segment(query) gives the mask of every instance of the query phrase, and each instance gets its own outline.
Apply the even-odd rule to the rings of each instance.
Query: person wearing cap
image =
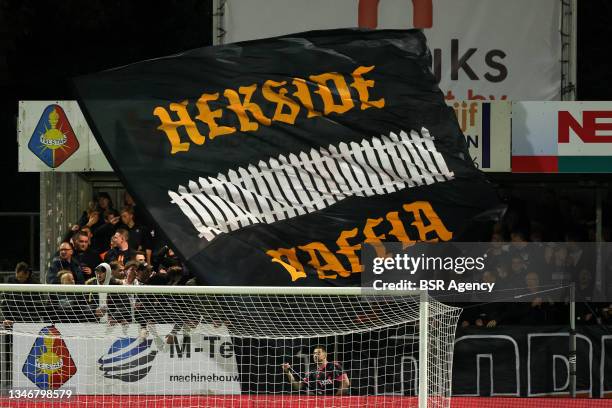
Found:
[[[120,295],[110,295],[106,293],[90,293],[88,297],[88,303],[95,308],[95,316],[102,322],[106,322],[112,320],[120,321],[124,318],[122,310],[127,306],[129,311],[129,300]],[[107,263],[103,262],[95,268],[95,276],[84,283],[87,285],[121,285],[122,282],[112,277],[111,266]]]
[[[95,276],[89,279],[84,283],[87,285],[119,285],[122,283],[112,277],[112,273],[111,268],[109,264],[104,262],[98,265],[95,269]]]

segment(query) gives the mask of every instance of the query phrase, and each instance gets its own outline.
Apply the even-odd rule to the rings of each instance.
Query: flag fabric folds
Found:
[[[79,103],[103,151],[128,190],[141,203],[202,284],[217,285],[349,285],[358,282],[363,267],[360,260],[362,243],[436,241],[459,239],[471,219],[497,204],[493,190],[473,165],[453,111],[447,106],[430,69],[431,57],[423,33],[416,30],[390,30],[372,31],[344,29],[309,32],[268,39],[197,49],[74,79]]]

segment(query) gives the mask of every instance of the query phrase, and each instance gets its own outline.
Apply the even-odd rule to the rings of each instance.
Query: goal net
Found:
[[[451,372],[454,334],[460,310],[440,303],[421,293],[400,295],[363,293],[360,288],[192,287],[98,285],[1,285],[3,323],[0,329],[0,406],[39,407],[71,406],[122,407],[366,407],[448,407],[450,403]]]

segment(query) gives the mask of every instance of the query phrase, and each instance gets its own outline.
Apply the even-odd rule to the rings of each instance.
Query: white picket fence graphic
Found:
[[[408,187],[427,185],[452,179],[455,175],[448,168],[443,156],[435,149],[434,138],[425,127],[419,132],[415,131],[395,133],[357,142],[342,143],[295,154],[283,155],[233,170],[215,177],[201,177],[196,181],[191,179],[187,187],[180,185],[176,191],[168,191],[172,203],[178,205],[199,233],[199,237],[210,241],[218,235],[259,223],[268,224],[320,210],[351,196],[367,197],[392,193]]]

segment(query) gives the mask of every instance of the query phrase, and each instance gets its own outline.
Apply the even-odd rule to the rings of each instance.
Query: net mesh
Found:
[[[400,296],[353,294],[204,294],[180,293],[180,288],[173,288],[170,293],[146,293],[122,286],[122,293],[106,293],[102,285],[94,292],[86,287],[76,293],[11,291],[5,286],[2,295],[3,324],[0,333],[1,406],[92,406],[271,407],[359,406],[418,407],[419,373],[419,346],[426,340],[426,360],[427,407],[449,407],[454,333],[460,310],[429,299],[427,303],[421,303],[418,296]],[[426,306],[427,325],[421,324],[422,304]]]

